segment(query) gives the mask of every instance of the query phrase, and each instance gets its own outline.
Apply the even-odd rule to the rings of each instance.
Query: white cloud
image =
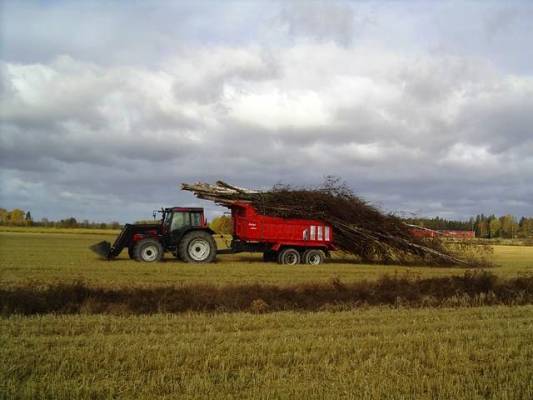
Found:
[[[448,150],[441,162],[444,165],[450,165],[468,168],[472,167],[490,169],[494,168],[496,166],[500,166],[501,162],[498,156],[490,153],[486,147],[474,146],[458,142],[452,145]]]
[[[228,101],[228,106],[230,110],[229,117],[253,125],[257,125],[270,130],[279,130],[285,128],[326,128],[327,124],[333,122],[330,115],[328,115],[327,108],[316,92],[303,90],[299,92],[281,92],[276,86],[267,91],[262,93],[235,95],[233,100]]]

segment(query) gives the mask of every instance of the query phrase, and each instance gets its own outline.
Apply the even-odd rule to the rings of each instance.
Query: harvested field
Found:
[[[56,312],[63,313],[122,313],[129,314],[167,312],[208,311],[253,311],[344,309],[369,305],[440,306],[459,305],[468,306],[486,304],[526,304],[531,302],[533,273],[533,247],[497,247],[495,256],[504,261],[503,266],[482,272],[457,268],[428,269],[409,267],[350,264],[340,258],[321,266],[282,266],[271,263],[264,263],[252,255],[221,257],[216,265],[190,265],[170,259],[163,263],[152,264],[138,263],[123,257],[111,262],[99,260],[85,247],[95,239],[90,235],[69,235],[1,233],[2,252],[9,247],[12,251],[2,253],[2,284],[0,288],[0,309],[5,314],[18,313],[27,314]],[[241,257],[245,262],[237,262]]]
[[[215,265],[188,265],[169,258],[155,265],[130,261],[125,254],[113,262],[101,261],[86,247],[106,235],[8,232],[0,234],[0,298],[9,305],[0,320],[0,398],[52,398],[56,399],[123,398],[148,399],[161,398],[322,398],[519,399],[532,397],[532,360],[533,307],[523,304],[529,290],[515,285],[530,284],[533,277],[533,247],[495,246],[493,257],[497,266],[468,281],[463,268],[433,268],[353,263],[353,259],[337,258],[322,266],[286,266],[262,262],[256,254],[222,256]],[[380,290],[389,297],[373,296],[371,301],[353,303],[353,297],[338,303],[341,294],[357,295],[357,288]],[[13,315],[16,307],[41,306],[40,312],[70,312],[74,314]],[[298,311],[276,311],[284,298],[291,298]],[[111,296],[104,301],[87,300],[96,292]],[[188,307],[176,308],[175,298],[180,292]],[[212,303],[230,303],[228,310],[213,308]],[[462,290],[464,295],[450,296],[443,284],[452,290]],[[265,290],[261,302],[256,290]],[[27,293],[30,299],[11,297]],[[497,303],[515,304],[511,306],[491,305]],[[381,278],[387,273],[393,280]]]
[[[194,314],[117,317],[108,315],[11,317],[0,320],[0,398],[30,398],[77,399],[102,398],[140,399],[170,398],[191,399],[269,398],[344,399],[527,399],[533,396],[531,361],[533,357],[533,306],[440,309],[386,309],[374,307],[356,312],[280,313],[257,315],[243,313],[210,315]]]
[[[140,263],[130,260],[124,251],[118,259],[109,262],[101,260],[88,249],[89,245],[101,240],[109,240],[108,235],[70,234],[37,234],[31,233],[0,232],[0,279],[2,287],[17,286],[44,286],[54,284],[82,282],[89,286],[108,288],[139,286],[166,286],[180,284],[207,284],[217,286],[232,284],[262,284],[285,285],[291,284],[328,282],[335,277],[346,283],[378,279],[385,274],[423,278],[464,275],[465,268],[434,267],[430,268],[413,266],[383,265],[356,263],[353,259],[339,254],[326,264],[318,266],[285,266],[272,263],[264,263],[258,254],[244,254],[219,256],[217,263],[206,265],[192,265],[179,262],[167,255],[164,262],[154,264]],[[524,275],[533,275],[533,246],[494,246],[493,262],[499,266],[489,270],[500,278],[513,278]]]

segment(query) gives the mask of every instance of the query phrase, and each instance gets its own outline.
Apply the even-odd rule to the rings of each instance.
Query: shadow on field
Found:
[[[137,314],[197,312],[237,312],[242,311],[259,313],[286,310],[319,311],[325,310],[332,311],[352,309],[363,306],[381,305],[415,307],[443,307],[493,305],[500,304],[510,305],[533,304],[533,276],[503,280],[486,271],[468,271],[462,276],[421,279],[393,276],[385,276],[377,281],[367,282],[344,283],[335,278],[326,283],[312,283],[287,286],[263,285],[263,284],[216,286],[196,284],[172,287],[130,288],[107,289],[90,287],[83,283],[62,284],[41,288],[28,286],[0,290],[0,310],[3,315],[61,313],[71,314],[84,313]]]

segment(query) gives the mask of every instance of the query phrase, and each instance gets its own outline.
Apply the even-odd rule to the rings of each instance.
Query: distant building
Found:
[[[440,231],[437,232],[441,233],[444,236],[448,237],[464,239],[470,239],[475,238],[475,232],[473,231],[469,231],[449,230],[444,230]]]

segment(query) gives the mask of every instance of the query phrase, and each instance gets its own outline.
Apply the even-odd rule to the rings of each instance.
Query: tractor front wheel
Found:
[[[137,243],[134,249],[134,256],[136,260],[144,262],[152,262],[161,261],[163,254],[163,248],[160,242],[154,239],[149,238],[141,240]]]
[[[182,260],[188,263],[210,263],[214,261],[216,257],[217,249],[215,241],[212,236],[212,235],[204,231],[191,231],[184,236],[180,242],[178,254]]]

